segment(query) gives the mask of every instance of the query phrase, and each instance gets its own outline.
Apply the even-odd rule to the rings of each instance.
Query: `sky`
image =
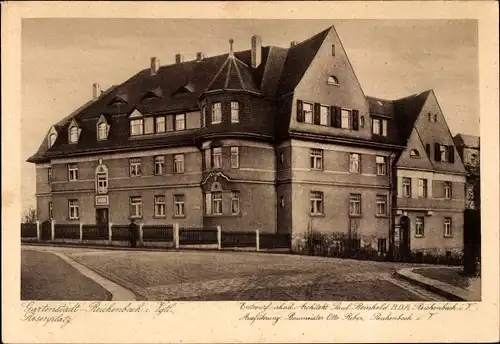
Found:
[[[251,36],[256,34],[261,35],[263,45],[288,47],[291,41],[302,41],[332,25],[337,31],[365,94],[386,99],[395,99],[433,88],[452,133],[479,135],[478,29],[476,20],[290,20],[154,19],[81,19],[49,18],[43,19],[23,19],[21,38],[21,90],[22,112],[21,120],[22,196],[22,209],[36,205],[35,192],[35,165],[24,161],[35,153],[51,126],[92,98],[92,83],[99,83],[102,89],[121,83],[142,69],[149,68],[151,56],[158,57],[161,65],[173,64],[177,53],[183,53],[185,60],[194,59],[198,51],[210,56],[228,53],[229,39],[233,38],[235,51],[249,49]]]

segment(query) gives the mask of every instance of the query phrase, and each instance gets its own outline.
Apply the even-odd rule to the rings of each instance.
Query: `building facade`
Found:
[[[127,223],[131,217],[145,223],[156,224],[177,222],[182,226],[221,226],[223,230],[244,231],[259,229],[265,232],[291,233],[295,238],[309,231],[344,233],[360,239],[360,245],[368,245],[379,251],[461,248],[463,224],[465,171],[433,90],[396,100],[385,100],[365,95],[333,26],[300,43],[292,43],[290,47],[262,46],[260,36],[252,37],[250,50],[233,52],[231,39],[229,53],[211,58],[198,53],[195,60],[185,61],[181,55],[176,55],[174,64],[161,67],[157,58],[151,58],[151,66],[122,83],[103,92],[94,84],[94,98],[50,129],[36,154],[29,159],[37,168],[37,210],[39,220],[53,219],[58,223]]]

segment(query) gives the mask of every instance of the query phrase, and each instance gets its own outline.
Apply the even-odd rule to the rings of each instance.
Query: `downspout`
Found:
[[[389,189],[390,191],[388,199],[389,217],[389,252],[391,261],[394,260],[395,252],[395,246],[394,248],[395,242],[395,229],[393,225],[393,215],[394,217],[393,210],[393,164],[392,162],[393,152],[390,152],[389,157]]]

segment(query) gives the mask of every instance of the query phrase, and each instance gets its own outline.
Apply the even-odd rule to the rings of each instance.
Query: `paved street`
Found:
[[[397,263],[388,263],[290,255],[241,252],[185,251],[179,252],[156,252],[108,250],[97,249],[41,247],[45,250],[56,250],[133,292],[139,300],[325,300],[352,301],[414,301],[435,299],[435,296],[394,277],[393,272],[408,265]],[[43,272],[48,267],[39,266]]]
[[[21,300],[70,300],[74,301],[79,300],[83,301],[96,300],[111,300],[111,294],[99,285],[81,274],[77,270],[57,256],[51,253],[28,250],[23,248],[21,255]]]

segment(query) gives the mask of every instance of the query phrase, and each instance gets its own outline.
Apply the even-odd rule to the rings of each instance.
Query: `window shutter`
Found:
[[[297,121],[300,122],[304,122],[303,102],[301,100],[297,100]]]
[[[330,126],[335,127],[335,115],[336,111],[334,106],[331,106],[329,110],[330,110]]]
[[[320,125],[321,121],[320,120],[320,104],[318,103],[314,103],[314,116],[313,123],[317,125]]]
[[[454,163],[454,147],[455,146],[452,145],[448,146],[448,150],[449,160],[450,163]]]
[[[440,149],[440,145],[439,143],[435,143],[434,146],[434,155],[435,161],[441,161]]]
[[[340,128],[341,126],[341,111],[342,111],[340,107],[335,106],[334,108],[333,106],[334,111],[333,116],[333,127]]]
[[[431,148],[430,144],[427,143],[425,149],[427,153],[428,157],[431,157]]]
[[[352,113],[352,129],[355,130],[359,130],[359,111],[357,110],[353,110]]]

